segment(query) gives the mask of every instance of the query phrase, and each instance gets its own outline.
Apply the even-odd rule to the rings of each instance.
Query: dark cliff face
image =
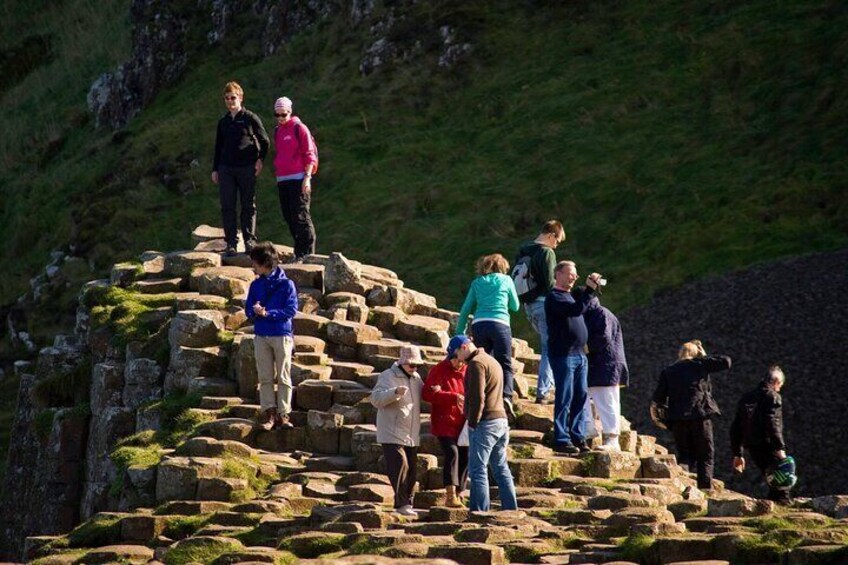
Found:
[[[86,100],[98,126],[121,129],[147,106],[163,88],[177,84],[190,65],[199,63],[207,56],[222,56],[220,50],[232,45],[257,44],[246,59],[271,56],[296,35],[314,28],[323,22],[341,18],[342,25],[363,31],[363,40],[359,69],[362,75],[368,74],[383,66],[430,56],[437,68],[449,68],[470,55],[473,45],[466,40],[470,31],[453,27],[450,22],[450,11],[439,11],[437,2],[421,13],[422,4],[408,0],[378,7],[374,0],[284,2],[280,1],[204,0],[197,2],[167,2],[160,0],[134,0],[130,10],[132,26],[132,56],[116,69],[103,73],[91,86]]]
[[[848,445],[844,440],[846,427],[843,421],[845,368],[848,363],[848,250],[785,260],[693,284],[657,297],[649,304],[621,314],[628,362],[631,369],[631,386],[622,393],[623,410],[640,432],[657,433],[648,416],[648,405],[661,370],[675,359],[678,346],[689,339],[701,339],[709,353],[731,355],[734,368],[713,378],[713,392],[724,415],[716,418],[716,474],[732,488],[762,495],[762,484],[754,468],[741,477],[732,476],[729,431],[739,396],[757,385],[771,364],[780,364],[788,378],[783,390],[785,435],[789,454],[795,456],[799,470],[798,495],[812,496],[848,491],[848,478],[834,470],[834,462],[848,458]],[[671,448],[671,436],[659,436]]]

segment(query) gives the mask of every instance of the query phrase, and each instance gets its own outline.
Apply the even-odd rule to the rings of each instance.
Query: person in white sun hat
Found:
[[[387,473],[394,491],[394,509],[398,514],[406,516],[416,516],[412,503],[413,492],[416,482],[416,467],[417,455],[420,443],[420,412],[423,382],[416,369],[424,364],[419,348],[412,345],[405,345],[400,348],[399,359],[388,369],[381,373],[370,396],[370,401],[378,410],[376,422],[377,432],[377,442],[382,445],[387,469]]]

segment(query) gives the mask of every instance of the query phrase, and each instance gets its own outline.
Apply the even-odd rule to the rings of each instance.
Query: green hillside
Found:
[[[219,92],[225,80],[237,79],[246,89],[246,104],[271,124],[273,99],[284,94],[294,99],[296,112],[313,128],[323,157],[314,200],[320,251],[340,250],[353,257],[396,269],[410,286],[436,295],[448,306],[458,307],[478,254],[499,250],[511,259],[518,245],[551,216],[564,220],[569,237],[561,256],[576,258],[583,272],[602,270],[610,279],[609,301],[619,308],[642,301],[661,288],[775,257],[840,247],[848,243],[848,143],[848,80],[848,9],[840,2],[652,1],[565,3],[557,8],[534,2],[427,2],[408,8],[417,22],[449,23],[472,34],[473,56],[450,71],[439,70],[431,54],[361,76],[358,67],[367,32],[333,20],[301,35],[272,57],[261,58],[256,29],[245,18],[219,47],[199,49],[184,80],[161,94],[121,135],[95,129],[84,104],[88,87],[101,72],[115,68],[130,52],[128,1],[5,2],[3,20],[19,22],[0,31],[4,126],[0,146],[2,198],[0,304],[14,300],[55,249],[71,242],[100,268],[148,248],[184,248],[191,226],[220,222],[216,188],[208,181],[215,122],[223,111]],[[270,171],[262,177],[259,199],[259,236],[288,243]],[[174,187],[193,183],[196,188],[186,195]]]

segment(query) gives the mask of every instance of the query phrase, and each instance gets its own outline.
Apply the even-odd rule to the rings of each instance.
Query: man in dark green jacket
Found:
[[[548,331],[544,306],[546,296],[554,286],[554,272],[557,262],[555,251],[556,247],[565,241],[566,236],[562,223],[556,220],[550,220],[543,225],[540,233],[534,241],[523,244],[520,249],[516,261],[516,265],[525,257],[530,256],[530,275],[535,286],[519,298],[524,305],[526,315],[532,326],[541,338],[540,350],[540,361],[536,391],[536,404],[553,404],[550,394],[553,388],[554,381],[548,355]]]

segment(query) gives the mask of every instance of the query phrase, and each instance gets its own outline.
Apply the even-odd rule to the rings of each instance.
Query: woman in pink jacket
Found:
[[[294,243],[294,263],[302,262],[304,257],[315,252],[316,233],[310,212],[312,185],[312,175],[316,172],[318,165],[317,147],[307,126],[292,114],[292,101],[286,97],[276,99],[274,108],[276,123],[273,137],[275,154],[273,161],[283,216],[289,227]]]

